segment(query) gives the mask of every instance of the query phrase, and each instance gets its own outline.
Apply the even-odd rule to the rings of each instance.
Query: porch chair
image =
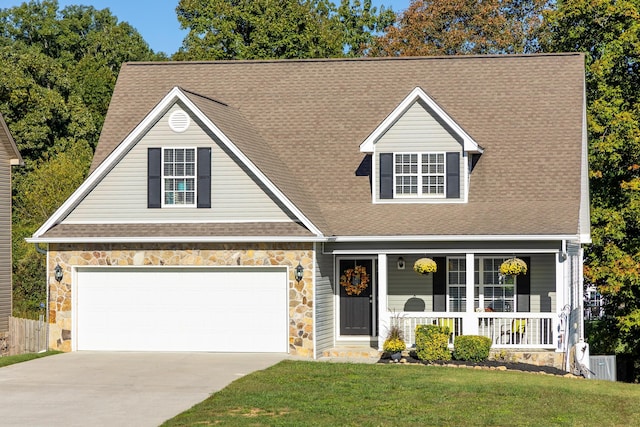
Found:
[[[526,340],[526,331],[527,319],[512,319],[510,329],[504,329],[504,326],[501,327],[501,331],[500,335],[495,342],[499,341],[504,344],[504,337],[508,338],[506,344],[524,344]]]
[[[443,327],[448,327],[450,332],[450,336],[454,335],[455,331],[455,320],[457,319],[449,318],[438,318],[438,326]]]

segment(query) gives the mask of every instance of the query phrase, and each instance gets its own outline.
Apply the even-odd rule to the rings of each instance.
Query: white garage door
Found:
[[[121,268],[78,269],[74,305],[77,350],[158,351],[273,352],[286,352],[288,327],[287,280],[286,270],[273,268]]]

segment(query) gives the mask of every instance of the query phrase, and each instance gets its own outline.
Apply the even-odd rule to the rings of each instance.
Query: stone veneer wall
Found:
[[[297,243],[213,244],[189,244],[51,244],[49,250],[49,270],[47,275],[49,287],[49,347],[56,350],[71,351],[72,327],[72,293],[71,289],[72,267],[87,266],[267,266],[289,266],[289,350],[292,355],[313,358],[313,286],[312,282],[313,260],[313,249],[311,244]],[[298,262],[304,267],[304,277],[302,281],[296,282],[293,275]],[[59,284],[54,277],[54,267],[59,264],[63,270],[63,279]]]

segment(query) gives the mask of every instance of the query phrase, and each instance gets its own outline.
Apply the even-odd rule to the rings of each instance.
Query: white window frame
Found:
[[[513,286],[513,296],[507,299],[503,300],[503,306],[501,311],[491,304],[492,308],[498,312],[517,312],[517,278],[514,276],[506,276],[500,284],[497,270],[495,270],[495,278],[496,282],[488,283],[484,283],[484,260],[489,259],[494,260],[494,265],[498,266],[509,257],[491,256],[481,256],[474,259],[474,309],[480,307],[484,309],[488,306],[485,296],[485,288],[490,287],[501,287]],[[509,310],[505,310],[507,302],[509,305]]]
[[[446,311],[458,313],[466,311],[466,306],[469,300],[466,294],[466,256],[452,256],[446,258],[446,280],[447,286]],[[464,296],[459,298],[460,309],[456,311],[452,310],[452,304],[455,299],[452,296],[451,288],[456,288],[460,291],[459,295],[464,294]],[[456,260],[464,265],[457,270],[450,270],[450,261]],[[457,283],[451,283],[451,275],[452,271],[462,276],[462,280]]]
[[[393,197],[398,199],[407,198],[417,198],[440,199],[446,198],[447,184],[446,176],[447,172],[446,168],[447,164],[446,156],[446,152],[435,151],[433,152],[393,152]],[[402,172],[398,173],[396,169],[397,163],[397,156],[408,156],[416,155],[417,161],[417,171],[414,173],[411,172],[407,173]],[[425,165],[423,162],[423,156],[429,156],[431,155],[442,156],[442,172],[430,173],[423,173],[422,170]],[[400,186],[398,180],[401,177],[411,177],[416,176],[417,193],[399,193],[396,188]],[[432,184],[425,184],[424,179],[432,177],[442,177],[442,193],[423,193],[423,186]],[[441,185],[437,183],[434,185],[438,186]]]
[[[198,164],[197,155],[197,147],[162,147],[161,166],[161,198],[163,208],[195,208],[197,205],[197,162]],[[194,160],[193,162],[194,166],[193,175],[165,175],[165,152],[170,150],[174,152],[175,157],[175,150],[184,150],[185,154],[189,150],[193,151]],[[167,179],[193,179],[193,203],[187,203],[178,204],[174,203],[166,203],[166,195],[167,191],[177,191],[175,190],[168,190],[165,188]],[[182,190],[186,192],[189,190]]]

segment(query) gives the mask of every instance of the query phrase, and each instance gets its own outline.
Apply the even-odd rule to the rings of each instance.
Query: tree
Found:
[[[598,336],[609,338],[602,346],[631,355],[636,361],[636,378],[640,378],[640,90],[640,2],[636,0],[566,0],[559,3],[557,11],[548,15],[551,37],[547,49],[558,51],[580,51],[586,54],[586,78],[592,222],[592,244],[586,248],[585,279],[596,285],[607,301],[605,309],[608,318],[601,324],[613,328]]]
[[[182,47],[172,58],[179,60],[258,59],[321,58],[361,54],[368,46],[372,32],[383,28],[393,21],[394,13],[383,8],[378,12],[369,0],[363,2],[342,0],[339,8],[327,0],[181,0],[176,10],[181,27],[189,30]]]
[[[81,183],[88,170],[93,149],[97,141],[121,64],[125,61],[164,59],[165,55],[155,55],[136,30],[126,23],[119,23],[108,9],[100,10],[85,6],[69,6],[60,11],[56,0],[30,1],[14,8],[0,9],[0,107],[25,162],[25,168],[15,169],[14,189],[13,243],[14,314],[33,317],[39,313],[39,304],[44,301],[44,258],[36,252],[34,246],[24,241]]]
[[[530,53],[539,50],[540,32],[543,23],[542,12],[549,9],[552,2],[545,0],[414,0],[398,19],[395,26],[387,27],[383,35],[377,38],[371,53],[377,56],[415,56],[502,53]]]
[[[38,159],[50,149],[63,147],[70,141],[80,139],[88,141],[95,148],[120,65],[123,61],[163,59],[164,55],[155,55],[137,32],[128,23],[120,23],[107,9],[99,11],[87,6],[70,6],[60,11],[56,0],[45,0],[41,2],[32,1],[13,8],[0,9],[0,61],[3,71],[0,77],[0,107],[29,170],[32,160]]]

